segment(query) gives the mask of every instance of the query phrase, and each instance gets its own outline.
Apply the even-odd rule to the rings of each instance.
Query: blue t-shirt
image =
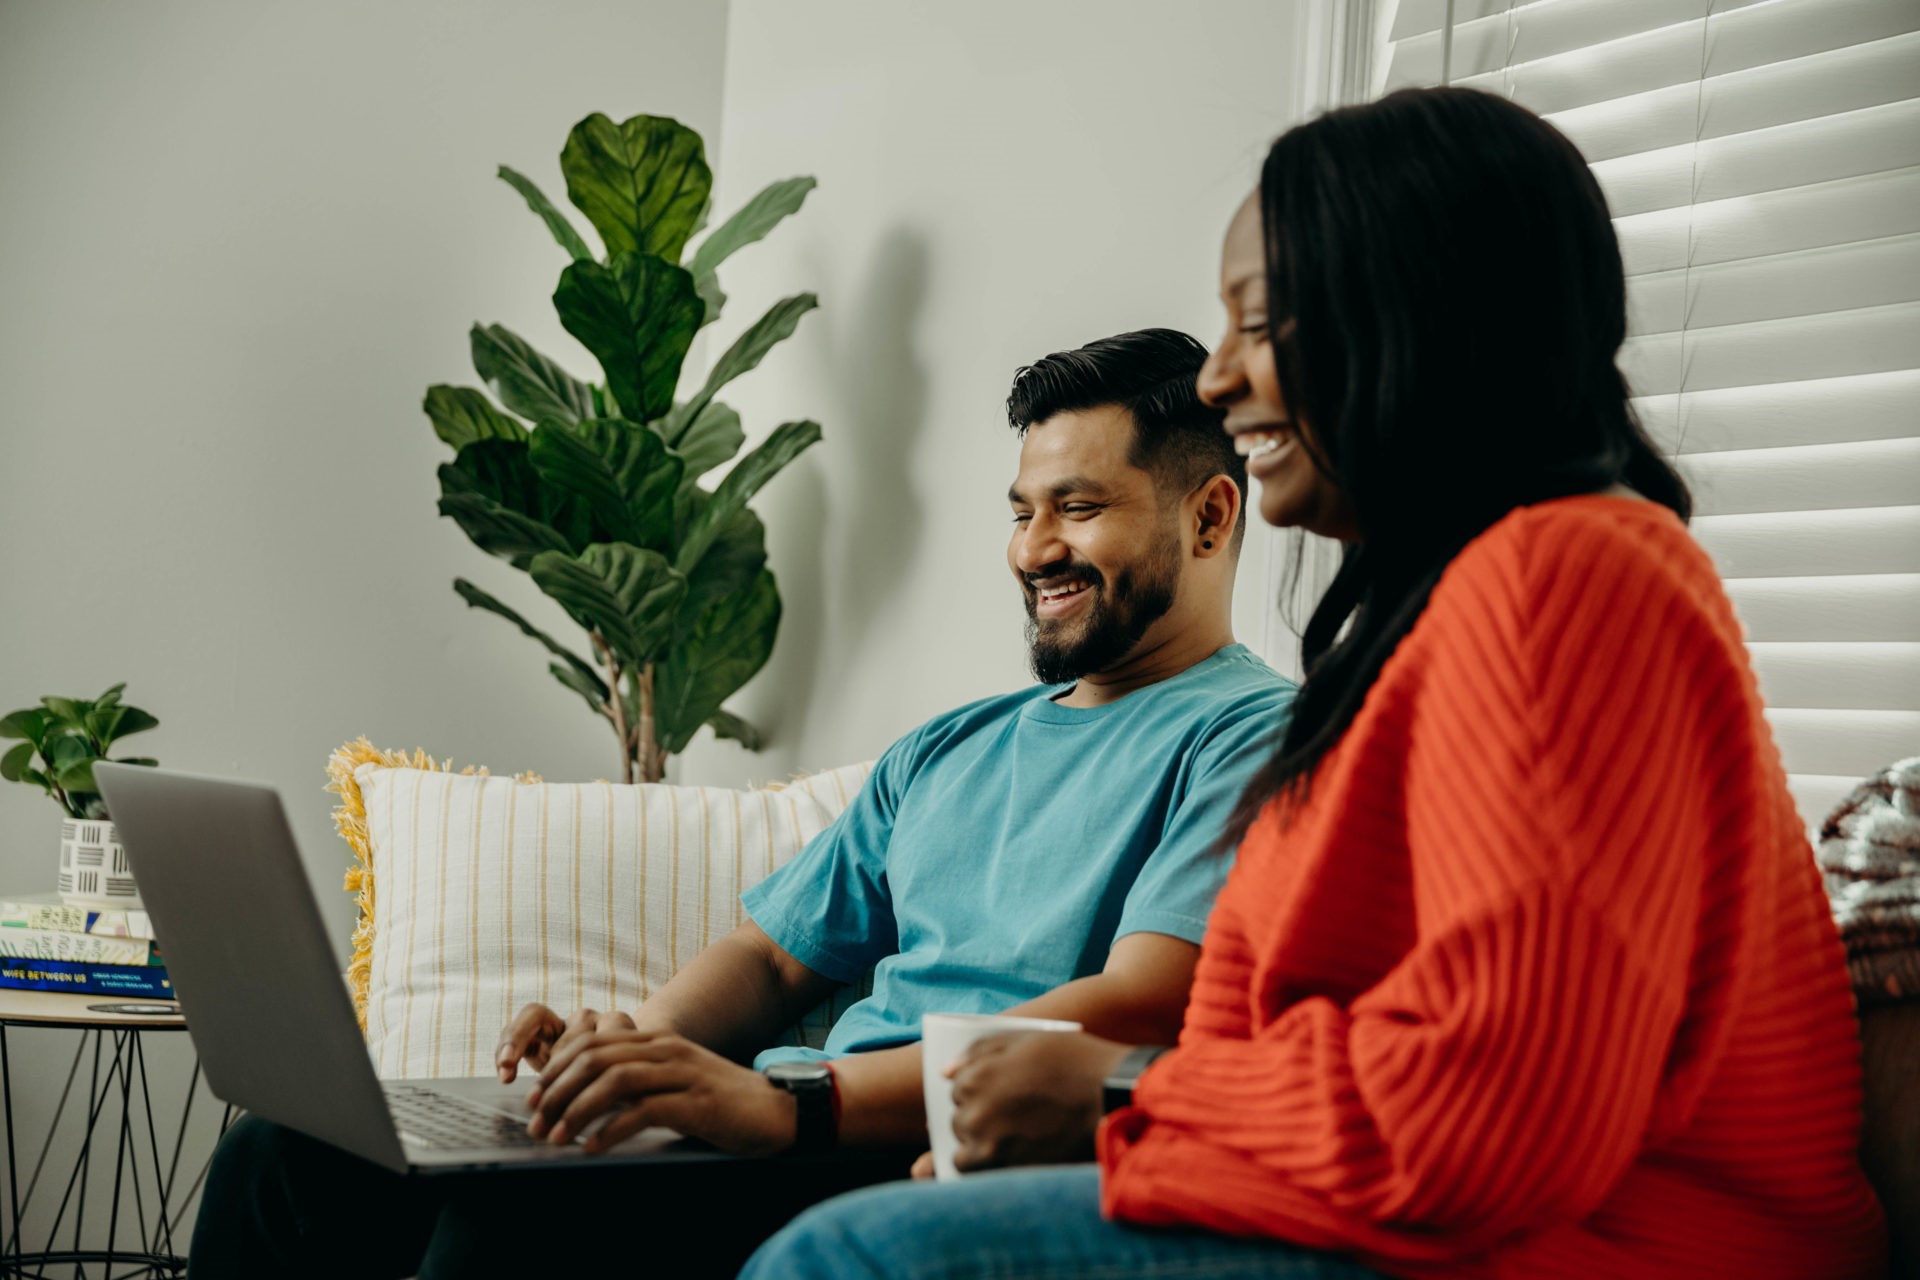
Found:
[[[789,863],[742,895],[745,911],[772,939],[811,970],[843,984],[873,973],[872,993],[840,1016],[821,1053],[786,1046],[762,1052],[756,1063],[876,1050],[918,1040],[922,1013],[998,1012],[1103,968],[1114,940],[1133,932],[1157,932],[1198,944],[1231,861],[1214,847],[1250,775],[1275,747],[1295,687],[1237,643],[1169,679],[1092,709],[1059,705],[1060,687],[1044,686],[977,702],[932,720],[890,747],[848,809]]]

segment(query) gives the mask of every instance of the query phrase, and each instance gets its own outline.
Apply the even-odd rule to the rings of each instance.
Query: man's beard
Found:
[[[1033,578],[1070,574],[1088,583],[1097,595],[1083,621],[1040,623],[1037,614],[1037,595],[1029,584],[1026,588],[1027,633],[1032,671],[1039,683],[1060,685],[1112,667],[1134,649],[1149,627],[1172,608],[1177,590],[1180,565],[1179,540],[1170,538],[1137,565],[1117,574],[1110,587],[1102,575],[1090,567],[1070,563],[1046,568]]]

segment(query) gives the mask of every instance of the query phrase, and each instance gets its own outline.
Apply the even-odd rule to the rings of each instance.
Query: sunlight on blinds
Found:
[[[1814,823],[1863,775],[1920,749],[1920,0],[1380,0],[1371,93],[1442,81],[1506,95],[1548,117],[1584,151],[1610,201],[1629,279],[1629,337],[1620,358],[1644,422],[1695,486],[1697,537],[1715,559],[1748,630],[1753,660],[1803,816]]]

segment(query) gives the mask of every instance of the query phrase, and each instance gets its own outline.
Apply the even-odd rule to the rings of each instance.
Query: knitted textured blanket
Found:
[[[1854,790],[1823,824],[1818,855],[1832,910],[1845,942],[1851,976],[1861,1007],[1920,998],[1920,756],[1890,765]]]

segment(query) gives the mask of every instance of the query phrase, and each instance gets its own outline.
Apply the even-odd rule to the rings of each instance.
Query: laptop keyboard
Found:
[[[525,1121],[430,1089],[397,1083],[385,1084],[385,1093],[396,1129],[429,1147],[452,1149],[537,1146],[545,1142],[527,1134]]]

